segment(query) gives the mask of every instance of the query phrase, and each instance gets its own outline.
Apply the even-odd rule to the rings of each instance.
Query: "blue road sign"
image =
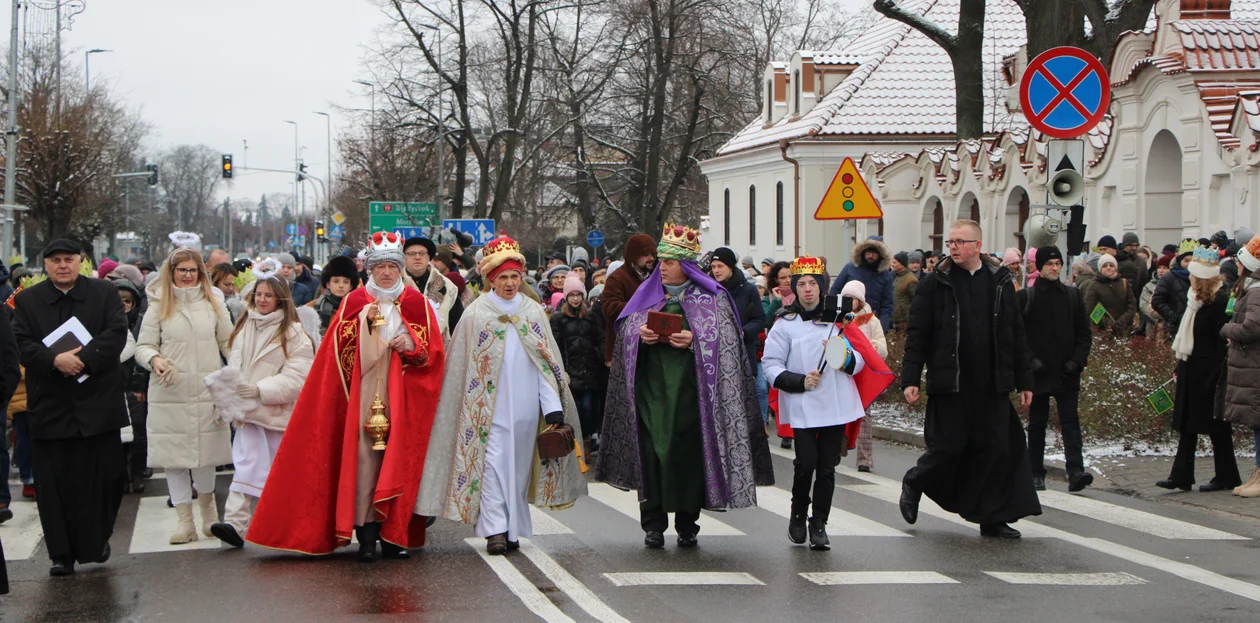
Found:
[[[308,227],[305,225],[300,225],[297,232],[299,236],[306,236],[308,233]]]
[[[394,232],[405,239],[420,237],[428,238],[428,232],[426,227],[401,227],[395,229]]]
[[[1020,87],[1021,110],[1031,125],[1042,133],[1054,138],[1074,138],[1087,132],[1100,122],[1106,114],[1110,100],[1110,82],[1106,69],[1099,60],[1086,50],[1065,46],[1050,49],[1035,58],[1024,72]]]
[[[339,240],[343,238],[344,234],[344,227],[340,225],[336,225],[334,224],[328,228],[328,236],[330,239]]]
[[[276,246],[276,241],[272,240],[269,240],[267,244],[268,248],[275,248]]]
[[[298,228],[296,223],[290,223],[285,225],[285,234],[292,236],[298,234]]]
[[[445,219],[443,223],[443,229],[452,229],[471,235],[473,239],[473,246],[483,246],[493,240],[496,236],[495,221],[491,219]]]
[[[605,240],[604,235],[600,230],[594,229],[589,232],[586,237],[587,244],[592,247],[599,247],[603,245]]]

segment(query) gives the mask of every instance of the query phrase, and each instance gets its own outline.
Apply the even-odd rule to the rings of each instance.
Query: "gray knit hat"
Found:
[[[296,268],[296,260],[292,254],[288,253],[279,253],[276,257],[282,266],[288,266]]]
[[[394,262],[402,271],[405,267],[404,244],[402,237],[392,233],[376,232],[370,240],[364,267],[369,272],[377,265],[386,262]]]

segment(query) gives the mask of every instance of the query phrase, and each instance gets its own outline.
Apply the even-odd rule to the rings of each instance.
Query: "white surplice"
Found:
[[[821,367],[821,381],[816,389],[801,393],[779,392],[779,416],[794,429],[816,428],[848,424],[864,416],[861,398],[851,375],[834,369],[824,362]],[[831,324],[803,320],[798,316],[787,316],[778,319],[767,336],[762,361],[763,371],[772,387],[776,378],[785,371],[802,374],[817,370],[828,338],[839,334],[839,329]],[[856,362],[853,374],[861,372],[865,363],[860,353],[853,350]]]
[[[541,415],[562,410],[561,399],[526,353],[517,332],[509,329],[506,334],[504,356],[496,391],[494,416],[485,452],[480,511],[474,534],[482,538],[507,532],[509,541],[532,536],[532,524],[527,500],[533,456]],[[496,306],[507,315],[515,314],[520,307],[522,295],[518,294],[511,299],[502,299],[492,291],[482,296],[490,296]]]

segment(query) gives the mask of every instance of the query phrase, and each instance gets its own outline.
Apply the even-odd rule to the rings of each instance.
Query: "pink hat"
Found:
[[[550,308],[554,310],[559,309],[565,295],[560,292],[554,292],[551,297]]]
[[[1021,258],[1018,249],[1012,247],[1007,249],[1004,254],[1002,264],[1004,266],[1015,265],[1021,263]]]
[[[97,274],[98,278],[105,279],[115,268],[119,266],[118,262],[108,258],[102,260],[98,268]]]
[[[575,274],[577,273],[570,271],[564,282],[563,291],[564,298],[573,292],[578,292],[585,295],[586,291],[583,281]]]
[[[841,296],[848,296],[865,303],[866,289],[865,284],[860,281],[854,280],[846,283],[841,290]]]

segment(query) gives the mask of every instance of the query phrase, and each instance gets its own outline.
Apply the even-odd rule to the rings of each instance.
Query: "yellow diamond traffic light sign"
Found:
[[[815,213],[814,218],[818,220],[829,220],[882,218],[883,214],[878,201],[874,197],[865,183],[851,158],[846,157],[836,174]]]

